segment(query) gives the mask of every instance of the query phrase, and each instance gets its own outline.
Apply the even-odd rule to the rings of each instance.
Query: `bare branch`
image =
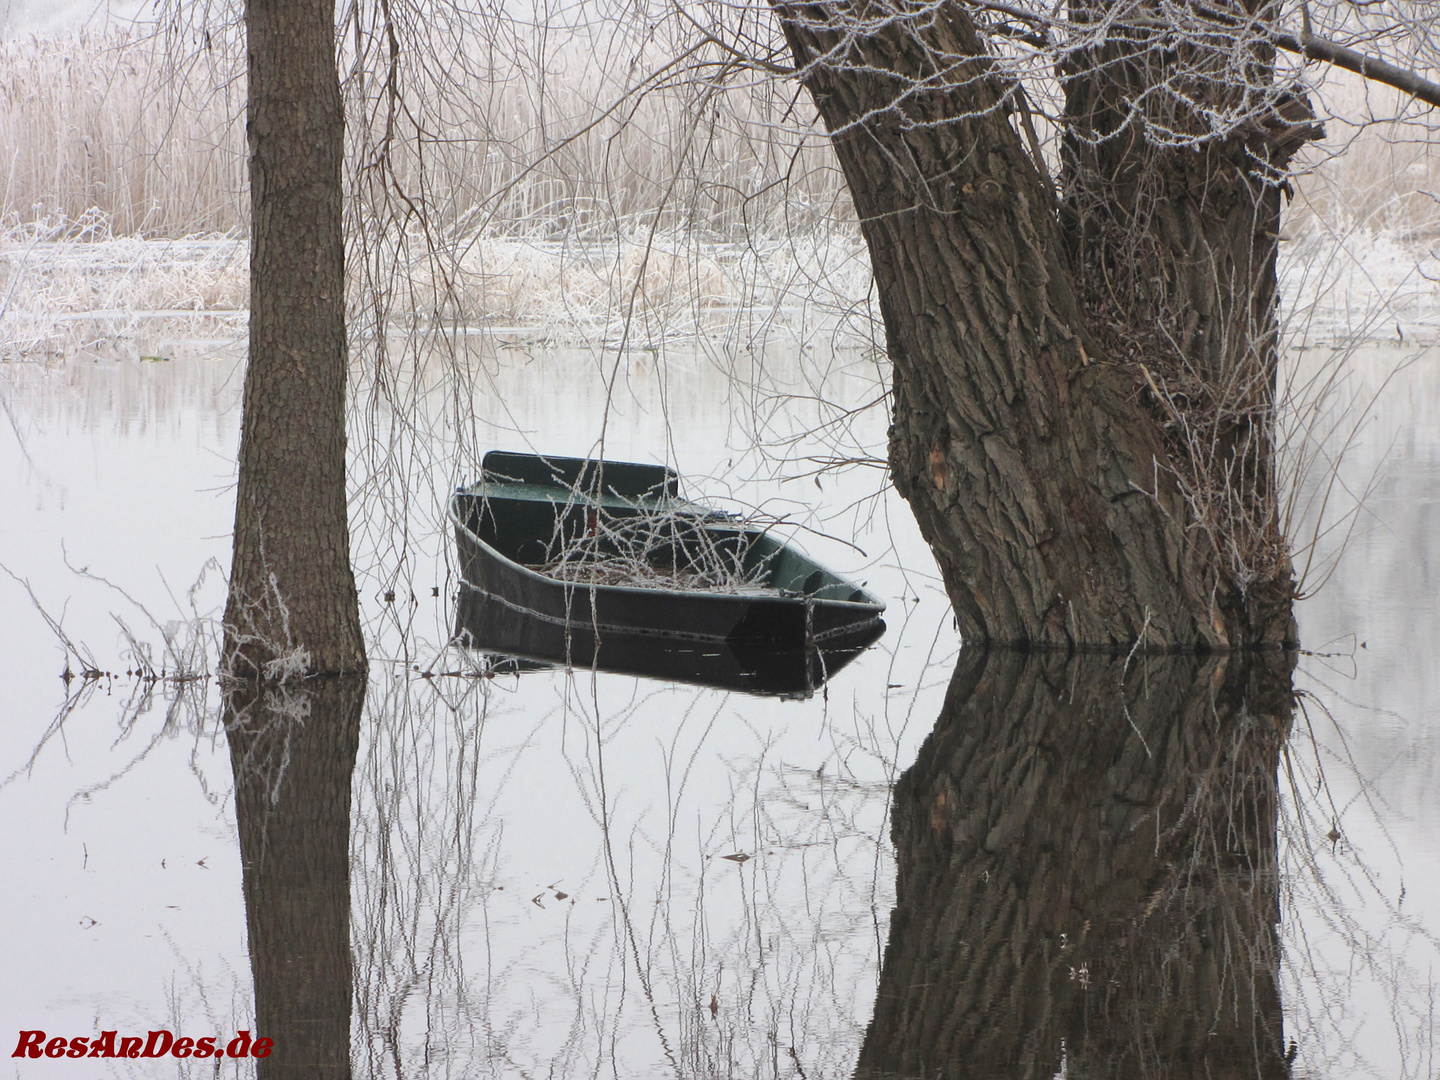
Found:
[[[1434,107],[1440,108],[1440,84],[1425,79],[1413,72],[1399,67],[1376,57],[1366,55],[1303,31],[1297,36],[1277,33],[1272,40],[1278,48],[1301,55],[1308,59],[1323,61],[1402,91]]]
[[[1252,28],[1268,38],[1276,48],[1314,60],[1328,63],[1405,92],[1434,107],[1440,107],[1440,85],[1413,72],[1377,57],[1368,55],[1311,33],[1308,7],[1302,6],[1303,29],[1296,35],[1276,31],[1257,22],[1241,23],[1227,13],[1212,9],[1201,9],[1205,16],[1224,26]],[[1069,25],[1064,21],[996,0],[976,0],[973,6],[978,9],[996,12],[1028,23],[1038,28],[1055,28]],[[1164,20],[1125,19],[1123,25],[1153,26]]]

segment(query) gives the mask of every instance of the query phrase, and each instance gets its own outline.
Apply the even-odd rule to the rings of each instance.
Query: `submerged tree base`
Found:
[[[230,594],[225,616],[224,671],[240,679],[365,671],[365,653],[350,555],[346,479],[345,395],[348,363],[341,172],[344,149],[344,120],[335,49],[333,0],[248,0],[245,8],[249,63],[247,129],[251,154],[251,306],[249,354],[243,401]]]

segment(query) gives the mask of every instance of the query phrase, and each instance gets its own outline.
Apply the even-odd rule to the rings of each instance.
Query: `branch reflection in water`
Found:
[[[1283,1077],[1290,1072],[1281,1019],[1276,773],[1293,712],[1289,656],[1110,659],[963,651],[936,726],[896,786],[892,821],[899,882],[874,1010],[854,1074],[859,1077]],[[356,859],[357,1068],[369,1075],[423,1075],[425,1059],[454,1069],[506,1073],[519,1030],[491,1015],[484,985],[470,985],[463,956],[489,873],[485,798],[475,785],[479,738],[493,693],[485,680],[422,680],[382,676],[370,710],[395,741],[360,769],[357,822],[348,821],[364,687],[345,679],[229,696],[226,715],[235,774],[259,1032],[276,1040],[259,1076],[349,1076],[352,993],[350,859]],[[611,996],[632,964],[664,1056],[684,1074],[723,1075],[727,1056],[705,1046],[717,1033],[690,1018],[710,994],[703,971],[663,974],[678,912],[658,911],[648,931],[620,905],[617,924],[581,948],[575,986],[533,1006],[537,1022],[623,1031]],[[776,1075],[788,1075],[789,1037],[779,1029],[756,1033],[782,1048]],[[445,736],[444,716],[471,716]],[[562,1073],[576,1049],[550,1057]],[[716,944],[695,940],[692,962]]]
[[[896,787],[893,824],[899,883],[874,1014],[856,1070],[860,1078],[1067,1077],[1282,1077],[1290,1071],[1282,1035],[1277,854],[1277,767],[1292,717],[1291,658],[1277,652],[1246,657],[1110,659],[964,650],[936,727]]]

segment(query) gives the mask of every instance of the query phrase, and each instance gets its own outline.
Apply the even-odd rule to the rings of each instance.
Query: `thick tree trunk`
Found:
[[[250,956],[256,1002],[254,1036],[273,1039],[273,1052],[256,1062],[259,1080],[349,1078],[352,987],[349,856],[351,788],[365,688],[363,677],[314,680],[299,687],[264,688],[252,681],[237,684],[227,693],[225,715],[234,776]]]
[[[352,671],[364,668],[364,650],[350,560],[345,481],[345,387],[347,366],[341,180],[343,115],[335,57],[332,0],[250,0],[246,7],[249,59],[248,131],[252,196],[250,345],[244,397],[230,597],[226,614],[225,671],[235,677]]]
[[[1282,200],[1290,158],[1306,141],[1323,134],[1303,93],[1274,85],[1273,47],[1259,36],[1220,32],[1226,20],[1238,25],[1263,25],[1277,15],[1273,0],[1225,0],[1209,7],[1205,23],[1168,25],[1159,16],[1183,10],[1139,0],[1128,18],[1154,17],[1156,25],[1118,27],[1094,47],[1073,51],[1062,64],[1065,95],[1061,220],[1082,302],[1106,354],[1128,363],[1145,384],[1145,396],[1160,421],[1193,527],[1205,533],[1222,560],[1223,575],[1241,594],[1231,613],[1247,640],[1264,640],[1267,626],[1288,608],[1293,590],[1288,548],[1281,530],[1275,462],[1275,418],[1279,328],[1276,266]],[[1080,26],[1110,13],[1088,0],[1072,0],[1071,16]]]
[[[1257,658],[1112,659],[963,650],[943,713],[895,792],[893,825],[899,879],[875,1011],[856,1070],[862,1080],[905,1077],[1045,1080],[1060,1073],[1085,1078],[1276,1078],[1288,1075],[1278,983],[1277,765],[1292,712],[1288,658],[1276,651]]]
[[[954,0],[939,7],[873,3],[791,4],[776,1],[782,25],[836,148],[870,249],[893,370],[892,474],[936,556],[966,642],[1064,649],[1220,649],[1277,646],[1294,638],[1291,576],[1271,503],[1258,513],[1263,540],[1280,552],[1261,577],[1238,572],[1230,547],[1254,548],[1251,537],[1226,536],[1201,518],[1188,461],[1177,461],[1177,439],[1134,351],[1117,352],[1126,330],[1094,303],[1060,207],[1012,122],[1020,88],[996,72],[964,4]],[[1274,407],[1263,400],[1252,418],[1268,432]]]

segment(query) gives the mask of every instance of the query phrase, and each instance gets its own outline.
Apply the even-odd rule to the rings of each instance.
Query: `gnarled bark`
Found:
[[[1011,120],[1023,91],[997,70],[965,4],[775,3],[805,84],[828,127],[870,250],[894,375],[891,472],[936,556],[966,641],[1036,648],[1200,650],[1279,645],[1294,638],[1291,576],[1271,501],[1238,524],[1259,529],[1258,537],[1222,535],[1195,500],[1195,481],[1167,423],[1165,391],[1143,375],[1150,333],[1123,351],[1127,327],[1111,312],[1099,309],[1084,276],[1092,257],[1086,235],[1074,229],[1075,198],[1066,215]],[[1273,380],[1273,331],[1233,344],[1231,355],[1271,366],[1260,375]],[[1269,544],[1274,557],[1258,574],[1236,566],[1234,544],[1245,551]],[[1251,270],[1218,283],[1221,289],[1266,280],[1264,253],[1245,258]],[[1268,441],[1257,439],[1250,474],[1271,472]],[[1252,401],[1254,425],[1273,426],[1273,401]],[[1230,463],[1202,480],[1223,485],[1236,474]],[[1255,300],[1274,324],[1269,296]],[[1095,197],[1122,199],[1123,186]]]
[[[1231,590],[1217,600],[1244,641],[1265,641],[1268,624],[1284,619],[1293,593],[1291,564],[1278,513],[1280,495],[1275,475],[1275,425],[1278,324],[1276,263],[1282,199],[1290,157],[1322,132],[1302,91],[1274,85],[1273,48],[1268,37],[1239,27],[1261,27],[1278,15],[1272,0],[1227,0],[1188,24],[1167,24],[1159,4],[1140,0],[1125,15],[1130,19],[1094,44],[1068,53],[1062,66],[1065,97],[1061,221],[1082,302],[1106,355],[1126,362],[1145,384],[1143,394],[1159,419],[1193,528],[1210,540]],[[1080,27],[1109,15],[1107,6],[1073,0],[1071,17]]]
[[[856,1071],[861,1080],[907,1077],[1048,1080],[1065,1064],[1066,1076],[1102,1078],[1276,1078],[1288,1075],[1278,984],[1277,764],[1291,715],[1289,659],[1279,652],[1253,658],[1119,660],[964,650],[938,724],[896,787],[893,821],[899,883],[875,1008]]]

